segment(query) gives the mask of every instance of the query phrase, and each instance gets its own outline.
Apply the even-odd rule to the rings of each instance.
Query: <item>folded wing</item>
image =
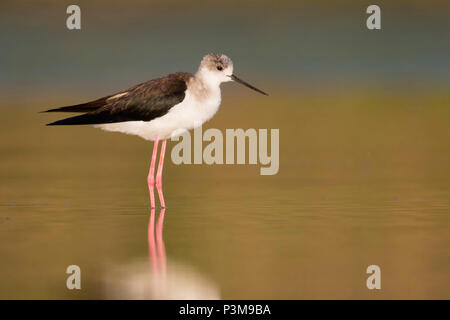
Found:
[[[174,73],[162,78],[154,79],[138,85],[119,93],[101,98],[87,103],[47,110],[46,112],[82,112],[84,114],[60,120],[46,125],[76,125],[99,124],[112,123],[130,121],[149,121],[162,116],[168,112],[172,107],[183,101],[187,87],[187,83],[192,75],[188,73]]]

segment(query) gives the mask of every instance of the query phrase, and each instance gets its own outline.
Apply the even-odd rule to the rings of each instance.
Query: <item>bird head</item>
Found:
[[[207,54],[202,60],[199,67],[198,72],[206,82],[213,83],[218,85],[223,82],[234,81],[243,85],[262,94],[267,95],[267,94],[235,76],[233,73],[233,63],[230,58],[223,54]]]

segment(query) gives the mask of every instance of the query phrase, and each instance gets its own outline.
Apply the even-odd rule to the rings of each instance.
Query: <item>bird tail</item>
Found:
[[[56,112],[90,112],[98,109],[105,105],[107,103],[107,99],[111,96],[107,96],[96,100],[85,103],[74,105],[61,107],[47,110],[41,112],[41,113]]]
[[[50,123],[46,124],[47,126],[64,125],[81,125],[98,124],[104,122],[100,119],[91,114],[82,114],[84,115],[80,115],[72,117],[67,118]]]

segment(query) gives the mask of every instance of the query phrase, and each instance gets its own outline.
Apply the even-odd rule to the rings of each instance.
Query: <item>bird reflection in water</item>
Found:
[[[120,265],[106,273],[103,282],[104,295],[108,299],[189,299],[193,300],[200,299],[220,299],[220,291],[216,284],[211,281],[208,276],[200,273],[191,265],[167,257],[163,236],[165,209],[161,209],[159,215],[156,214],[156,210],[152,209],[149,216],[147,233],[148,257],[135,260],[123,265]]]
[[[164,295],[164,292],[162,292],[165,288],[164,284],[167,280],[167,264],[165,247],[163,239],[163,226],[164,222],[165,208],[162,208],[155,228],[155,210],[154,207],[151,211],[148,226],[148,241],[149,255],[151,270],[155,292],[160,292],[160,294]],[[155,235],[155,230],[156,228],[156,238]]]

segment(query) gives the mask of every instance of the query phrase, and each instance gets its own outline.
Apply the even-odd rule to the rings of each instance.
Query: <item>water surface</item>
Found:
[[[450,280],[450,135],[448,97],[440,92],[386,94],[361,90],[349,95],[334,91],[326,93],[306,90],[290,96],[286,91],[272,91],[271,100],[256,96],[241,100],[228,96],[218,114],[205,128],[280,128],[280,172],[273,176],[259,176],[259,165],[175,165],[168,161],[165,166],[164,191],[168,207],[161,218],[161,210],[149,211],[146,177],[152,146],[139,138],[104,132],[89,127],[63,128],[44,127],[45,123],[54,120],[58,115],[37,114],[44,105],[63,104],[71,97],[49,102],[47,98],[35,101],[27,108],[16,108],[11,104],[3,110],[0,146],[0,298],[140,298],[149,299],[172,298],[222,298],[227,299],[266,298],[275,299],[362,298],[450,298]],[[373,264],[380,265],[382,273],[382,290],[370,292],[366,287],[366,267]],[[67,290],[65,269],[72,264],[80,266],[82,273],[82,291]]]

